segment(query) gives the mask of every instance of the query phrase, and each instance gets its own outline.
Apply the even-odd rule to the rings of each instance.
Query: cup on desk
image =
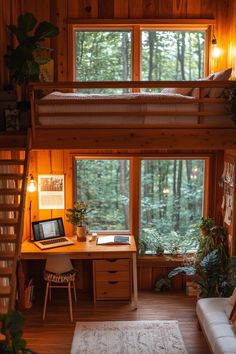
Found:
[[[88,239],[91,243],[91,241],[95,241],[97,236],[97,233],[92,233],[92,234],[88,236]]]

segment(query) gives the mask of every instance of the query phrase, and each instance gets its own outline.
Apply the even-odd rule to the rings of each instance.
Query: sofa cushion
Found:
[[[228,322],[229,323],[219,324],[205,324],[204,331],[207,336],[209,343],[210,343],[212,348],[215,349],[216,340],[222,338],[236,338],[234,332],[234,331],[230,323]]]
[[[215,342],[214,353],[215,354],[235,354],[236,352],[236,337],[232,338],[233,337],[220,337],[222,338],[217,338]]]

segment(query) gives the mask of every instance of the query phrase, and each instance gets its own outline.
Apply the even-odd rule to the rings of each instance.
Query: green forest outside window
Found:
[[[194,80],[204,77],[206,61],[205,55],[206,51],[206,30],[189,29],[187,30],[173,29],[143,28],[140,26],[122,27],[117,28],[111,28],[99,29],[93,28],[78,28],[74,31],[75,55],[75,60],[74,79],[77,81],[117,81],[146,80],[150,81],[157,80]],[[114,93],[127,92],[127,89],[97,89],[92,92],[103,93]],[[133,29],[138,27],[139,28],[138,39],[134,39],[138,32]],[[134,41],[139,41],[139,45],[135,46]],[[80,90],[87,93],[89,90]],[[135,67],[139,68],[138,73]]]
[[[146,253],[155,253],[157,244],[161,244],[168,253],[196,250],[198,239],[198,232],[196,225],[203,214],[205,159],[142,159],[137,157],[124,159],[83,158],[75,157],[75,201],[86,201],[92,210],[89,214],[88,224],[90,232],[123,233],[130,233],[133,227],[132,223],[138,223],[140,231],[139,238],[147,244]],[[139,195],[140,205],[134,205],[131,201],[132,197],[130,193],[135,177],[140,181],[140,189],[134,192]],[[139,208],[140,219],[131,220],[132,212],[131,208]],[[138,161],[140,168],[136,176],[132,171],[134,161]]]

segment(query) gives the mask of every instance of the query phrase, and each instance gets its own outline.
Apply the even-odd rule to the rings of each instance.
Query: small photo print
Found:
[[[20,127],[19,118],[19,110],[17,109],[6,109],[5,112],[5,131],[19,131]]]

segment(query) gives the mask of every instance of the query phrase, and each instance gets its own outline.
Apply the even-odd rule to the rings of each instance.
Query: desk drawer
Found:
[[[127,271],[119,271],[113,270],[115,271],[100,272],[96,272],[96,280],[97,282],[106,281],[124,281],[129,282],[129,274],[131,274]]]
[[[129,271],[130,265],[130,260],[126,259],[108,259],[104,260],[96,260],[94,261],[95,269],[96,272],[101,271]]]
[[[129,300],[130,298],[130,286],[129,282],[115,281],[106,281],[108,282],[102,281],[104,282],[97,282],[96,285],[96,300]]]

